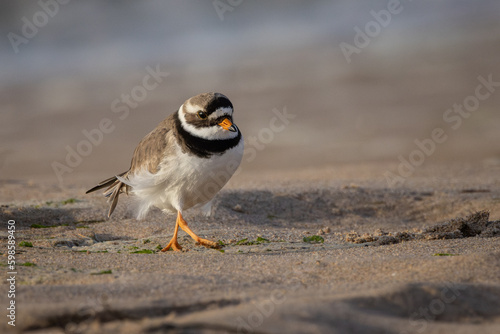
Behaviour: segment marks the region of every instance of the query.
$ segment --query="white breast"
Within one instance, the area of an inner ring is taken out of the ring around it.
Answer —
[[[129,182],[132,187],[132,192],[138,200],[138,219],[144,218],[151,207],[155,206],[163,210],[178,211],[183,211],[198,205],[202,205],[210,201],[230,179],[240,164],[243,154],[244,145],[242,139],[238,145],[228,150],[221,155],[213,155],[209,158],[203,158],[183,153],[180,147],[175,143],[176,147],[175,154],[165,157],[160,165],[160,169],[155,175],[145,170],[129,178]]]

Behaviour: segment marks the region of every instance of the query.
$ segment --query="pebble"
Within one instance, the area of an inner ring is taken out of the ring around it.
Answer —
[[[325,227],[325,228],[320,229],[317,234],[319,235],[323,235],[329,233],[331,232],[329,231],[331,231],[329,227]]]
[[[241,205],[240,204],[236,204],[233,208],[233,211],[239,212],[243,213],[244,212]]]

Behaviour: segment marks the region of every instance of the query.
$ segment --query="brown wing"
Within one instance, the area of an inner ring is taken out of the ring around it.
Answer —
[[[160,123],[156,128],[143,138],[135,149],[128,174],[133,174],[143,169],[145,169],[154,174],[158,171],[158,167],[168,150],[168,144],[169,138],[168,133],[173,129],[173,115],[172,115]]]

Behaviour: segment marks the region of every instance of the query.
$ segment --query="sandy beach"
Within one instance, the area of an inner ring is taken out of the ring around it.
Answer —
[[[372,14],[387,10],[387,2],[316,1],[290,4],[284,12],[278,3],[262,6],[247,1],[220,16],[210,2],[177,4],[177,12],[162,3],[143,4],[90,1],[65,4],[16,54],[11,45],[1,48],[0,111],[0,248],[2,333],[456,333],[500,333],[500,318],[500,82],[498,2],[489,1],[402,2],[402,10],[383,27]],[[220,242],[221,250],[202,248],[183,232],[178,235],[185,252],[158,252],[172,237],[176,215],[153,210],[144,220],[135,220],[133,197],[122,196],[111,219],[105,218],[109,207],[101,193],[84,194],[98,182],[128,169],[136,143],[189,97],[208,90],[227,94],[235,107],[234,119],[245,139],[245,153],[239,171],[216,197],[213,217],[205,217],[193,209],[184,216],[198,236]],[[41,9],[37,3],[27,5],[14,2],[1,13],[0,28],[6,37],[9,32],[21,33],[23,16],[30,20]],[[381,30],[347,59],[341,45],[363,39],[354,34],[367,25],[379,24]]]
[[[223,252],[198,246],[184,233],[179,242],[189,251],[160,253],[158,249],[168,241],[173,231],[175,216],[154,212],[143,221],[137,221],[126,204],[121,203],[110,220],[105,219],[107,203],[98,195],[88,196],[77,186],[62,191],[51,185],[17,182],[3,183],[1,199],[11,198],[10,204],[2,204],[1,221],[16,220],[16,240],[30,242],[33,247],[18,247],[16,257],[18,262],[17,287],[18,322],[15,330],[33,333],[158,333],[162,332],[183,333],[326,333],[337,332],[412,333],[473,332],[496,333],[500,325],[500,251],[500,221],[493,220],[500,214],[498,179],[483,170],[472,170],[474,177],[429,182],[427,178],[412,178],[407,186],[389,188],[353,166],[337,171],[338,178],[332,178],[333,170],[311,170],[296,174],[238,176],[218,197],[215,216],[207,218],[193,213],[187,216],[193,229],[201,235],[224,243]],[[440,231],[435,225],[450,226],[453,217],[465,219],[445,230],[450,233],[419,239],[418,234]],[[403,233],[414,236],[386,242],[358,239],[397,236]],[[48,201],[43,203],[22,197],[43,194]],[[466,215],[486,209],[491,213],[478,219]],[[4,238],[1,245],[6,249],[8,241]],[[364,174],[365,178],[356,180],[355,176]],[[5,294],[0,301],[7,304]]]

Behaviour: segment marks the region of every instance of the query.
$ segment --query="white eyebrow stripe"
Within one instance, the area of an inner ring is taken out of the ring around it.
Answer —
[[[233,110],[232,108],[228,107],[223,107],[225,108],[220,108],[216,110],[216,111],[209,115],[209,119],[214,120],[222,116],[227,116],[225,115],[232,116]]]

